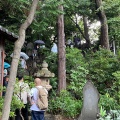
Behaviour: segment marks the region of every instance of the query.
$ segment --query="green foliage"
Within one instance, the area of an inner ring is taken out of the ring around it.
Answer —
[[[13,93],[11,105],[10,110],[10,117],[14,117],[15,115],[15,111],[16,109],[20,109],[24,107],[24,105],[22,101],[18,99],[19,98],[14,95],[19,91],[19,88],[15,87],[14,88],[14,93]],[[24,81],[28,83],[31,89],[34,85],[33,78],[30,76],[24,76]],[[1,117],[3,107],[4,99],[4,97],[0,97],[0,115]],[[0,91],[4,91],[2,90],[6,91],[6,88],[3,88],[1,85],[0,87]],[[17,78],[16,81],[16,85],[18,81],[18,80]]]
[[[116,56],[111,52],[107,50],[100,48],[100,50],[94,53],[95,52],[88,51],[84,58],[81,53],[78,49],[74,49],[67,48],[66,51],[66,60],[67,80],[67,91],[72,97],[72,98],[82,101],[82,89],[86,82],[86,79],[91,79],[95,84],[100,94],[100,98],[99,107],[103,109],[103,112],[108,111],[112,109],[119,109],[119,99],[118,101],[119,96],[118,92],[119,80],[118,80],[120,75],[118,69],[119,71],[120,67],[119,56]],[[50,105],[50,110],[49,112],[56,114],[60,112],[62,114],[62,112],[61,111],[64,109],[58,107],[62,105],[59,102],[59,101],[61,101],[60,95],[58,98],[56,95],[56,91],[52,90],[52,92],[50,95],[50,103],[52,106]],[[51,78],[53,79],[53,83],[57,84],[57,79],[55,79]],[[52,58],[53,60],[55,60],[51,57],[49,60]],[[64,100],[66,99],[64,98],[63,98]],[[54,98],[57,97],[56,99]],[[57,101],[58,101],[58,103],[56,102]]]
[[[119,90],[117,86],[119,86],[119,73],[120,67],[119,56],[120,55],[116,56],[110,51],[103,49],[100,48],[100,50],[96,52],[95,53],[91,52],[86,55],[86,58],[89,64],[88,66],[89,74],[90,77],[97,87],[98,90],[101,95],[100,98],[100,106],[104,107],[102,108],[104,109],[108,111],[108,110],[115,109],[119,109]]]
[[[20,108],[24,107],[24,105],[22,101],[18,100],[19,99],[15,96],[12,96],[11,108],[10,112],[11,110],[10,115],[10,116],[14,116],[15,114],[14,113],[16,109],[22,109]]]
[[[109,33],[110,41],[115,41],[116,45],[120,46],[119,45],[120,35],[120,30],[118,26],[120,26],[120,19],[119,15],[120,11],[120,1],[118,0],[111,0],[113,1],[109,0],[105,0],[104,5],[104,7],[108,21],[109,29]]]
[[[50,85],[52,85],[52,89],[57,90],[58,86],[57,76],[53,77],[55,78],[50,78]]]
[[[88,70],[87,70],[80,66],[78,66],[76,70],[71,70],[71,74],[70,75],[71,77],[70,82],[68,86],[68,91],[69,89],[76,98],[77,96],[77,99],[81,99],[82,98],[81,94],[82,96],[82,90],[86,82],[86,77],[88,73]]]
[[[108,17],[113,16],[111,18],[114,16],[118,15],[120,11],[120,7],[119,9],[120,5],[120,1],[118,0],[112,0],[114,1],[109,0],[105,0],[104,5],[104,7],[106,11]],[[109,14],[108,15],[108,13],[109,13]]]
[[[49,101],[49,112],[55,114],[63,114],[65,116],[70,117],[74,117],[79,114],[80,110],[82,106],[82,89],[85,84],[86,80],[86,75],[88,74],[88,70],[81,66],[86,66],[86,64],[84,64],[84,60],[85,61],[81,53],[78,49],[75,48],[71,49],[67,48],[66,60],[67,78],[68,88],[67,86],[67,91],[61,92],[60,95],[57,96],[56,91],[53,91],[56,89],[57,85],[56,83],[58,82],[56,78],[52,78],[50,79],[51,85],[52,85],[54,90],[51,91]],[[46,62],[50,65],[50,70],[53,66],[54,69],[56,69],[56,65],[57,57],[55,54],[50,54],[52,55],[47,56]],[[52,67],[51,65],[52,63]]]
[[[72,33],[80,32],[80,31],[76,29],[76,26],[74,22],[72,24],[72,21],[75,21],[77,15],[80,17],[85,15],[91,23],[96,19],[95,4],[93,1],[85,0],[76,0],[72,1],[70,0],[66,0],[63,2],[62,2],[55,0],[43,0],[45,1],[40,1],[38,5],[37,10],[34,21],[26,33],[27,37],[26,38],[27,41],[33,41],[37,39],[43,39],[47,42],[45,43],[49,43],[50,39],[51,39],[51,35],[54,35],[54,37],[57,33],[57,28],[56,21],[59,14],[64,14],[66,19],[65,20],[65,29],[66,37],[71,36]],[[0,1],[0,24],[12,31],[16,33],[18,33],[18,30],[20,25],[25,19],[29,12],[29,9],[32,1],[30,0],[16,0],[18,1],[11,0],[8,0],[4,1]],[[118,25],[119,27],[120,22],[119,21],[120,4],[119,0],[115,0],[111,1],[109,0],[105,0],[103,6],[107,15],[109,27],[109,35],[111,40],[119,40],[120,31]],[[63,6],[64,4],[64,12],[62,12],[58,10],[58,6],[62,4]],[[71,18],[73,20],[70,22]]]
[[[67,81],[68,85],[67,90],[69,91],[69,95],[67,92],[57,97],[54,90],[52,90],[52,95],[54,95],[52,99],[50,99],[51,106],[50,107],[50,112],[55,113],[59,113],[64,114],[65,112],[67,116],[71,116],[73,117],[78,114],[79,109],[81,109],[81,101],[75,99],[81,99],[82,89],[86,80],[86,76],[89,72],[90,79],[94,82],[98,89],[101,94],[100,107],[101,105],[104,110],[115,109],[119,102],[120,96],[119,87],[120,83],[119,78],[120,64],[119,59],[120,61],[120,56],[115,56],[109,51],[102,49],[94,53],[92,52],[86,54],[85,59],[82,55],[80,50],[76,49],[72,49],[66,48],[66,65]],[[28,28],[26,40],[29,41],[33,41],[39,39],[45,40],[47,46],[51,47],[50,42],[51,35],[55,36],[57,33],[57,28],[56,21],[59,13],[65,15],[65,30],[66,36],[70,36],[72,32],[78,32],[75,25],[70,20],[70,18],[75,19],[76,14],[80,16],[86,15],[91,21],[96,19],[96,15],[94,6],[94,2],[87,0],[66,0],[62,3],[60,1],[54,0],[49,1],[49,0],[44,1],[39,3],[34,21],[34,23]],[[28,10],[30,7],[31,0],[16,0],[18,1],[10,0],[0,1],[0,24],[7,28],[13,32],[18,33],[19,26],[24,20],[28,14]],[[120,9],[120,0],[104,0],[103,6],[99,9],[104,8],[108,20],[110,40],[116,40],[119,44],[120,36],[120,30],[118,26],[120,26],[120,21],[119,17]],[[57,64],[58,62],[57,55],[49,52],[42,51],[46,57],[46,60],[49,66],[49,70],[55,73],[56,77],[51,79],[51,83],[54,89],[56,90],[58,81],[57,80]],[[10,53],[11,55],[11,51],[9,52],[7,51],[12,50],[13,46],[7,43],[5,50],[6,49],[9,57]],[[16,104],[17,102],[15,98],[13,98],[13,105],[12,103],[13,108],[19,107],[23,106],[18,102],[18,107]],[[26,78],[26,82],[29,82],[30,87],[34,86],[33,79]],[[58,5],[64,4],[64,13],[58,10]],[[0,98],[0,108],[2,111],[3,99],[4,98]],[[9,58],[5,59],[10,62],[12,60]],[[25,73],[22,70],[21,73]],[[13,106],[15,102],[15,107]],[[10,109],[13,111],[15,109]],[[77,106],[79,107],[77,110]]]
[[[30,2],[29,0],[25,1],[27,0],[19,0],[15,1],[11,0],[7,0],[5,1],[0,1],[0,3],[2,14],[0,14],[0,19],[1,17],[0,22],[0,24],[7,28],[9,30],[15,32],[13,33],[18,33],[18,29],[20,24],[24,21],[26,17],[26,13],[27,13],[30,6],[29,7]]]
[[[115,71],[117,72],[113,73],[113,76],[115,76],[115,80],[114,80],[112,88],[114,95],[114,96],[118,102],[119,104],[120,102],[120,86],[119,88],[120,84],[120,71]]]
[[[22,109],[20,108],[24,107],[24,105],[22,101],[18,100],[18,98],[17,97],[13,95],[12,98],[12,100],[10,110],[10,117],[16,116],[15,115],[15,110],[18,109]],[[4,97],[0,97],[0,117],[2,115],[2,111],[4,102]]]
[[[71,50],[71,48],[67,48],[66,51],[66,72],[67,74],[71,73],[71,70],[75,70],[78,66],[85,66],[84,60],[85,60],[80,50],[76,48],[72,48]]]
[[[0,117],[2,114],[2,110],[4,101],[3,97],[0,97]]]
[[[51,113],[56,114],[61,114],[68,117],[72,117],[72,118],[79,114],[79,112],[82,106],[82,102],[80,100],[76,100],[75,98],[71,96],[69,92],[65,91],[61,91],[60,95],[58,96],[52,96],[53,98],[49,100],[49,110],[47,110]]]
[[[65,8],[67,9],[65,10],[71,14],[75,15],[75,13],[82,16],[82,15],[87,14],[85,15],[89,14],[90,10],[91,9],[89,9],[91,4],[89,0],[77,0],[73,1],[69,0],[65,0],[66,4]]]
[[[55,73],[55,75],[56,77],[58,73],[57,72],[58,67],[57,69],[58,65],[58,61],[57,54],[52,52],[51,52],[47,54],[46,55],[45,60],[48,64],[49,65],[48,68],[51,72]]]
[[[111,97],[109,93],[105,93],[104,95],[100,95],[99,107],[101,107],[102,105],[103,109],[105,109],[107,111],[113,110],[120,109],[119,103],[117,101],[112,95]]]
[[[107,115],[106,111],[101,105],[100,110],[100,115],[102,118],[106,117],[104,116]]]
[[[120,65],[118,60],[116,56],[115,57],[113,53],[109,51],[104,49],[100,49],[99,51],[95,52],[96,53],[90,52],[90,53],[86,55],[86,58],[89,64],[88,63],[89,76],[91,76],[91,79],[95,82],[98,87],[100,94],[102,91],[102,93],[106,92],[104,91],[105,89],[103,88],[108,88],[112,85],[114,78],[115,77],[111,74],[114,72],[118,69],[120,69]]]

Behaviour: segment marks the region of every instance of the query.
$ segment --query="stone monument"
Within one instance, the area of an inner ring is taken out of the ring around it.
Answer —
[[[78,119],[79,120],[96,120],[97,116],[97,115],[99,112],[98,106],[99,98],[99,94],[96,88],[93,84],[92,81],[88,80],[83,89],[83,107],[80,115]]]
[[[29,42],[26,47],[26,52],[28,56],[32,56],[33,54],[33,52],[34,46],[32,42]]]
[[[48,65],[44,60],[42,64],[42,69],[40,70],[38,70],[38,72],[34,74],[34,77],[37,77],[41,79],[42,81],[42,86],[43,86],[48,90],[50,90],[52,87],[50,84],[49,78],[56,76],[54,75],[56,74],[52,73],[48,70]]]

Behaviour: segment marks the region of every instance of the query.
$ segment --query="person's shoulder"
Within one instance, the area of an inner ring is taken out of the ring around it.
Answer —
[[[28,83],[24,82],[25,87],[26,86],[29,86]]]
[[[42,88],[42,86],[36,86],[36,88]]]
[[[33,87],[34,88],[30,88],[32,89],[30,90],[32,95],[37,93],[38,89],[37,91],[37,88]]]
[[[30,91],[33,91],[38,90],[36,89],[38,88],[34,87],[30,89],[32,90]]]
[[[35,87],[32,87],[31,90],[36,89]]]
[[[29,87],[28,83],[24,82],[20,83],[19,86],[21,86],[23,88],[25,89],[23,90],[28,89],[29,89]]]
[[[47,89],[43,86],[37,86],[41,89],[44,89],[47,94],[48,94],[48,93]]]

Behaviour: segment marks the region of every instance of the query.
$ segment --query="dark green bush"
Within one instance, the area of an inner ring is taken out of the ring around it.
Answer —
[[[56,96],[52,96],[52,99],[49,99],[49,109],[48,111],[53,114],[61,114],[67,117],[71,117],[73,118],[79,114],[82,106],[82,104],[81,100],[78,100],[76,99],[72,96],[71,95],[68,91],[61,91],[61,92],[58,97],[56,94]]]
[[[95,52],[90,51],[92,50],[86,52],[85,58],[81,53],[81,51],[75,48],[72,49],[68,48],[67,47],[66,54],[66,63],[67,87],[67,91],[72,97],[72,99],[70,101],[67,99],[68,97],[63,98],[65,97],[57,96],[53,90],[51,96],[54,92],[54,97],[51,98],[50,96],[50,108],[49,112],[56,114],[60,113],[62,114],[64,113],[69,116],[73,116],[78,115],[75,113],[79,112],[79,114],[81,109],[75,112],[74,115],[73,115],[70,113],[69,112],[69,107],[77,105],[78,101],[77,103],[74,101],[72,100],[79,100],[79,102],[82,102],[82,91],[83,87],[85,84],[87,79],[91,79],[94,83],[94,84],[97,88],[100,94],[100,98],[99,105],[101,107],[105,110],[109,111],[111,109],[119,109],[120,105],[119,104],[119,95],[118,88],[119,84],[120,84],[118,79],[120,78],[119,75],[120,77],[119,73],[115,74],[118,69],[120,72],[120,67],[119,56],[115,56],[111,51],[100,48],[100,50]],[[71,102],[71,103],[69,106],[66,102],[66,101]],[[56,82],[58,82],[57,80],[56,78]],[[67,107],[64,105],[68,105]],[[66,108],[62,107],[65,106]],[[66,109],[66,113],[65,111]]]

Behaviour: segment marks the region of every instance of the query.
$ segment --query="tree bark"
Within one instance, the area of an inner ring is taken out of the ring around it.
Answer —
[[[19,37],[17,41],[16,40],[15,45],[13,55],[11,66],[10,73],[9,81],[6,93],[3,107],[2,114],[2,119],[0,120],[7,120],[9,119],[10,107],[10,106],[12,99],[13,92],[16,79],[17,69],[20,56],[21,49],[25,41],[25,36],[26,30],[28,27],[32,22],[34,18],[35,10],[36,12],[37,5],[39,1],[40,0],[33,0],[32,6],[31,7],[30,12],[27,18],[23,24],[21,26],[19,32]]]
[[[58,77],[59,83],[58,87],[59,93],[62,89],[66,89],[66,64],[65,49],[65,42],[64,27],[64,15],[62,14],[61,13],[58,17]],[[63,7],[61,4],[59,7],[59,10],[63,11]],[[63,2],[63,0],[60,1]]]
[[[90,48],[90,40],[88,32],[87,19],[87,17],[85,16],[83,16],[84,29],[84,35],[85,35],[87,39],[86,40],[87,48]]]
[[[110,49],[109,44],[108,30],[108,27],[106,15],[104,10],[102,9],[99,9],[100,8],[101,4],[102,4],[102,0],[95,0],[96,7],[97,11],[99,8],[98,14],[97,12],[97,14],[101,23],[101,30],[100,41],[100,45],[104,48],[109,50]]]

